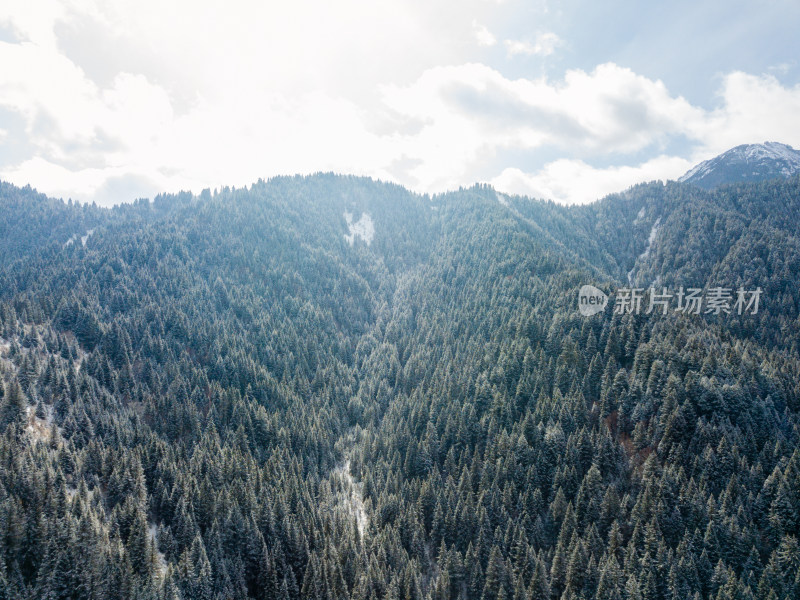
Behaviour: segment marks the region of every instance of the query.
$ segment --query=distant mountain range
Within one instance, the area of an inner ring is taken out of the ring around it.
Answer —
[[[726,183],[752,182],[783,177],[790,177],[800,171],[800,152],[788,145],[776,142],[766,142],[762,144],[746,144],[735,147],[709,160],[700,163],[679,178],[679,181],[690,183],[709,190]]]

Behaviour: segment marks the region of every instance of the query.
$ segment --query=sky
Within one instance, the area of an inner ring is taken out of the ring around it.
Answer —
[[[166,192],[245,185],[277,175],[334,171],[396,182],[418,192],[437,193],[483,182],[502,192],[583,204],[643,181],[676,179],[696,163],[739,144],[779,141],[800,149],[800,7],[798,0],[658,2],[624,1],[409,0],[267,1],[144,0],[107,2],[98,0],[4,0],[0,9],[0,179],[22,186],[28,184],[49,195],[108,206]]]

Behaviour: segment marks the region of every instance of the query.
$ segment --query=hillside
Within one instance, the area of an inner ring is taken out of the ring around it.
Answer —
[[[362,178],[322,174],[261,181],[247,188],[159,197],[111,209],[68,205],[7,184],[0,185],[0,390],[0,598],[483,599],[792,599],[800,595],[800,320],[798,223],[800,178],[737,184],[709,191],[686,182],[646,183],[590,205],[572,207],[500,194],[484,185],[432,197]],[[616,296],[633,287],[763,289],[758,314],[615,313]],[[577,293],[587,283],[612,295],[607,310],[588,318],[577,312]]]

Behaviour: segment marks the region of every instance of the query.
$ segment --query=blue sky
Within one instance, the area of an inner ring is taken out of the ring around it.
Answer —
[[[740,143],[778,141],[800,148],[800,4],[796,0],[650,3],[610,0],[606,2],[423,1],[229,2],[139,0],[134,2],[6,0],[0,12],[0,178],[57,196],[107,205],[159,193],[246,184],[275,175],[333,170],[391,180],[421,192],[438,192],[482,181],[500,190],[573,203],[589,201],[645,180],[676,178],[694,164]]]

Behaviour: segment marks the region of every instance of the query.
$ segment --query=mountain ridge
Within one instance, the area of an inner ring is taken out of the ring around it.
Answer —
[[[678,181],[643,183],[589,205],[571,206],[497,193],[486,184],[431,197],[363,178],[323,175],[277,179],[199,196],[184,193],[105,210],[69,205],[0,184],[0,486],[0,523],[10,523],[0,542],[0,598],[45,598],[278,600],[404,598],[415,600],[670,598],[796,598],[800,590],[785,557],[796,557],[800,520],[800,385],[798,245],[800,178],[730,186],[711,192]],[[617,314],[613,301],[591,318],[578,313],[577,290],[588,283],[607,293],[661,278],[667,288],[717,286],[765,289],[759,315],[665,313]],[[375,236],[354,236],[349,225],[367,213]],[[86,243],[64,243],[93,229]]]
[[[782,143],[768,141],[760,144],[743,144],[732,148],[710,159],[697,164],[677,180],[681,182],[693,184],[708,190],[713,189],[723,184],[761,181],[780,177],[789,178],[800,171],[800,152],[788,145]]]

